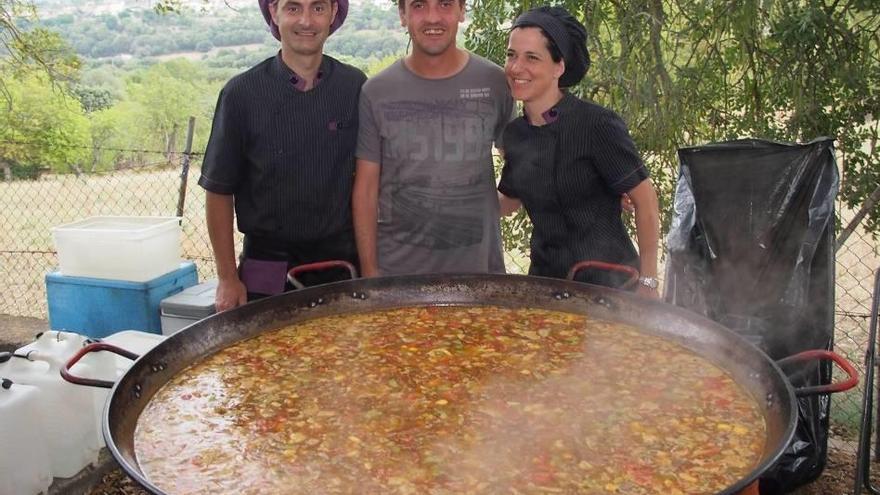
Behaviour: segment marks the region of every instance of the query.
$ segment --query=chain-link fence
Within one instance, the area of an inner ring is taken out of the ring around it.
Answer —
[[[52,227],[98,215],[131,216],[176,216],[182,179],[181,169],[182,153],[170,161],[163,159],[152,164],[103,174],[43,174],[36,180],[0,182],[0,288],[0,314],[46,318],[47,310],[44,276],[57,268],[57,258],[51,232]],[[204,219],[204,192],[196,183],[199,171],[198,162],[194,160],[186,178],[185,201],[183,205],[181,251],[183,258],[195,261],[202,280],[214,276],[213,260]]]
[[[880,269],[880,241],[859,229],[840,246],[836,254],[835,294],[835,351],[856,365],[861,378],[865,378],[865,351],[868,344],[868,335],[875,270]],[[846,479],[854,479],[856,465],[857,441],[862,413],[863,382],[858,388],[846,393],[832,396],[830,445],[837,450],[845,461],[844,466]],[[841,216],[845,219],[848,212],[843,211]]]
[[[110,173],[69,175],[45,174],[35,180],[0,181],[0,314],[46,318],[47,308],[44,278],[58,264],[50,232],[52,227],[96,215],[176,216],[181,188],[183,154],[175,154],[169,162],[164,152],[155,152],[155,164]],[[863,357],[867,339],[874,270],[880,267],[880,241],[857,229],[837,251],[836,276],[836,349],[864,371]],[[196,183],[200,169],[196,155],[186,178],[185,201],[182,213],[182,257],[196,262],[200,280],[214,278],[215,272],[204,216],[205,193]],[[857,449],[855,441],[861,413],[861,390],[834,397],[832,412],[832,447],[846,459],[841,469],[850,470],[844,475],[851,477]],[[522,273],[528,266],[527,254],[510,251],[507,255],[508,271]],[[843,210],[841,215],[845,221],[851,213]]]

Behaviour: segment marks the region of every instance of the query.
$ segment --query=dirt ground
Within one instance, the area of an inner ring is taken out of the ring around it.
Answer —
[[[48,321],[40,318],[22,317],[18,317],[0,314],[0,351],[10,351],[31,342],[38,333],[49,330],[49,325]]]
[[[792,493],[796,495],[832,495],[852,493],[854,478],[854,471],[856,459],[851,450],[833,449],[829,449],[828,462],[825,469],[820,477],[815,481],[796,490]]]

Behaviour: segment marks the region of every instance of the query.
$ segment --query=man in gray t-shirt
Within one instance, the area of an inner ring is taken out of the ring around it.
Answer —
[[[365,83],[360,96],[357,166],[353,198],[354,225],[362,271],[365,276],[419,273],[504,272],[498,217],[498,205],[491,155],[492,144],[499,140],[505,124],[510,120],[513,105],[502,69],[490,62],[455,46],[457,27],[464,17],[464,2],[444,0],[399,0],[399,14],[412,39],[413,52]]]

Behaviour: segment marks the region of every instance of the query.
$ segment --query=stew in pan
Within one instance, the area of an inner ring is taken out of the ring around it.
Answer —
[[[183,371],[157,392],[139,418],[135,439],[136,457],[146,476],[166,493],[627,493],[715,493],[754,470],[764,449],[765,425],[757,404],[731,378],[707,360],[674,343],[625,325],[557,311],[479,306],[431,306],[317,318],[233,345]]]

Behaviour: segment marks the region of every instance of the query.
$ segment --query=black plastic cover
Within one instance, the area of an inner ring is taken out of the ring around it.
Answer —
[[[803,145],[748,139],[679,149],[680,171],[674,202],[674,216],[667,240],[668,254],[663,297],[669,302],[709,317],[749,339],[775,360],[809,349],[832,349],[834,328],[834,203],[839,183],[832,138],[821,138]],[[799,398],[799,422],[794,439],[777,465],[766,472],[761,481],[761,494],[786,492],[819,476],[826,464],[830,399],[826,396]],[[831,364],[812,362],[783,369],[795,387],[830,383]]]

